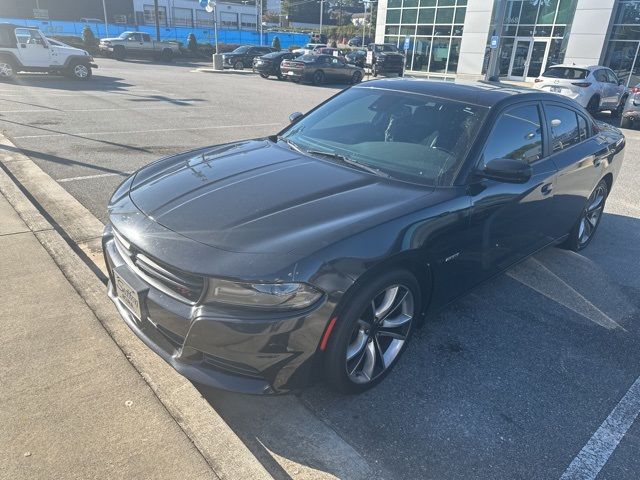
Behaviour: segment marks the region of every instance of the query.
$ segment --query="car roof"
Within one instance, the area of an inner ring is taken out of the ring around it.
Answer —
[[[538,100],[545,99],[567,103],[570,102],[562,96],[539,90],[498,82],[492,82],[478,81],[474,82],[458,80],[454,82],[450,82],[402,77],[396,78],[367,81],[353,88],[379,88],[427,95],[449,99],[490,108],[497,104],[517,96],[532,100]]]
[[[590,70],[594,70],[600,68],[609,68],[607,67],[597,65],[575,64],[559,64],[557,65],[553,65],[549,67],[548,68],[548,69],[555,68],[572,68]]]

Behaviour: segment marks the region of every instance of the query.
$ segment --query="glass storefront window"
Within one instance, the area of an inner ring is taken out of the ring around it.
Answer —
[[[387,13],[387,24],[399,24],[400,22],[400,18],[401,10],[388,10]]]
[[[388,3],[387,8],[398,8],[402,7],[402,0],[388,0]]]
[[[454,14],[454,8],[438,8],[436,15],[436,23],[441,24],[450,24],[453,22]]]
[[[533,1],[529,1],[522,2],[522,8],[519,22],[522,24],[535,24],[538,11],[538,7],[541,2]]]
[[[450,38],[440,38],[436,37],[433,42],[429,72],[442,73],[446,72],[446,66],[449,55],[449,50]]]
[[[403,0],[403,8],[409,8],[418,7],[418,0]]]
[[[449,50],[449,57],[447,67],[447,73],[456,73],[457,69],[460,51],[461,39],[459,38],[452,38]]]
[[[460,23],[464,22],[464,20],[466,13],[466,7],[461,7],[463,8],[457,8],[455,12],[455,15],[454,20],[456,23]]]
[[[429,36],[433,35],[433,26],[429,25],[418,25],[416,31],[416,35],[421,36],[419,35],[425,36]]]
[[[576,0],[560,0],[559,4],[559,8],[557,13],[556,22],[558,24],[564,24],[569,23],[572,19],[575,12]]]
[[[617,11],[614,22],[616,24],[636,24],[640,23],[640,1],[630,1],[626,2],[621,2]]]
[[[435,7],[436,5],[436,0],[420,0],[420,6],[423,7]]]
[[[555,20],[555,16],[558,4],[558,0],[549,0],[545,1],[539,1],[540,4],[536,23],[541,24],[553,24]]]
[[[640,82],[640,62],[638,58],[638,53],[640,49],[640,1],[619,0],[614,17],[614,24],[605,54],[603,64],[615,71],[619,78],[623,80],[627,86],[634,86]]]

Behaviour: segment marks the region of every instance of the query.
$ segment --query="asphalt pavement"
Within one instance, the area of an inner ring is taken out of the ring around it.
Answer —
[[[276,478],[313,478],[318,471],[350,479],[349,462],[340,461],[344,450],[330,451],[329,444],[340,439],[352,449],[345,458],[365,461],[378,478],[559,478],[567,472],[591,472],[600,464],[598,478],[635,479],[640,471],[640,422],[631,417],[640,398],[633,387],[640,373],[640,194],[637,187],[640,183],[640,132],[627,131],[626,163],[610,197],[598,233],[584,253],[577,254],[554,248],[547,250],[491,280],[429,320],[416,336],[391,376],[373,390],[358,396],[338,396],[319,383],[297,397],[260,398],[203,390],[213,406]],[[39,75],[22,76],[16,84],[0,84],[0,127],[19,148],[104,223],[107,200],[118,183],[130,172],[162,156],[200,146],[272,134],[284,126],[291,111],[305,111],[340,90],[339,86],[317,87],[267,80],[251,75],[194,73],[194,65],[169,65],[102,60],[93,82],[82,83]],[[273,458],[283,458],[307,468],[301,475],[294,475]],[[297,426],[306,424],[335,433],[319,438]],[[628,427],[623,431],[616,421],[621,410]]]

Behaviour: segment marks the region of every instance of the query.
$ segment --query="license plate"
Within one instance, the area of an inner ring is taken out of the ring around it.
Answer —
[[[560,87],[556,87],[552,86],[550,89],[551,92],[554,93],[562,93],[562,88]]]
[[[138,320],[141,319],[141,313],[140,296],[136,290],[132,287],[116,272],[114,272],[116,288],[116,293],[118,297]]]
[[[287,74],[287,75],[292,76],[296,75],[294,74],[296,73],[292,71],[288,71]]]
[[[262,65],[263,63],[263,61],[259,60],[257,62],[256,60],[256,65]]]

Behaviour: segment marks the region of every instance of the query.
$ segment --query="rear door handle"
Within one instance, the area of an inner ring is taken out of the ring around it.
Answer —
[[[543,195],[547,195],[551,193],[553,189],[553,184],[551,183],[547,183],[549,184],[546,184],[541,187],[541,191]]]

